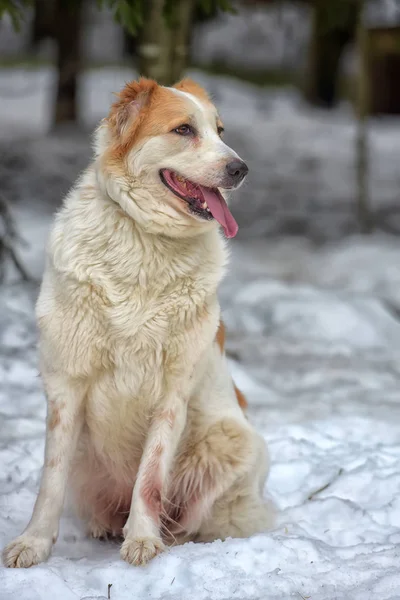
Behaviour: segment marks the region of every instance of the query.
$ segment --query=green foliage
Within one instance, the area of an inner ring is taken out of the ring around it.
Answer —
[[[111,9],[117,22],[121,24],[130,34],[135,36],[141,28],[143,24],[146,4],[149,0],[96,0],[99,8],[107,7]],[[218,10],[234,13],[236,12],[230,0],[197,0],[198,9],[205,15],[210,15],[214,13]],[[163,13],[167,23],[171,25],[174,21],[175,11],[179,7],[179,3],[186,0],[164,0]]]
[[[202,13],[206,15],[210,15],[219,10],[233,14],[236,14],[236,10],[232,4],[230,0],[198,0],[197,4]]]
[[[145,4],[146,0],[97,0],[97,4],[99,8],[107,7],[111,9],[114,15],[115,20],[120,24],[132,35],[136,35],[143,24],[143,19]]]
[[[97,4],[99,9],[107,7],[112,10],[115,20],[122,26],[132,35],[136,35],[143,25],[146,4],[149,0],[97,0]],[[0,0],[0,20],[6,13],[11,17],[14,28],[18,31],[24,16],[24,11],[29,7],[34,6],[34,0]],[[214,14],[219,10],[234,13],[236,12],[230,0],[197,0],[197,8],[206,16]],[[164,0],[164,17],[168,23],[173,22],[175,10],[183,0]],[[63,0],[71,5],[71,9],[77,6],[81,0]]]
[[[0,0],[0,20],[4,15],[8,14],[12,21],[13,26],[16,31],[19,31],[24,17],[24,10],[29,7],[33,5],[33,0]]]

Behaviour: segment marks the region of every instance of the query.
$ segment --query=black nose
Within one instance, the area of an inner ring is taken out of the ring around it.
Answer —
[[[247,174],[249,170],[247,166],[243,161],[239,160],[234,160],[226,165],[226,170],[229,175],[237,182],[241,181]]]

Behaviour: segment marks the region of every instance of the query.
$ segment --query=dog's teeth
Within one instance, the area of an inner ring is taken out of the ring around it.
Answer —
[[[177,176],[178,181],[183,182],[185,181],[183,177],[181,176]]]
[[[201,206],[202,206],[203,209],[208,209],[208,206],[206,202],[204,201]]]

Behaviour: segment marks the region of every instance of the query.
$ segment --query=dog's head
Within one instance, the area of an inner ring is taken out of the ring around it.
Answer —
[[[220,224],[228,238],[236,235],[238,227],[226,203],[226,192],[240,187],[248,171],[247,166],[232,149],[224,143],[222,137],[224,129],[216,109],[204,90],[191,80],[184,80],[170,88],[161,86],[151,80],[142,79],[127,84],[112,107],[108,118],[103,120],[97,131],[95,146],[97,157],[97,170],[100,182],[108,194],[115,201],[147,231],[174,236],[188,236],[195,235]]]

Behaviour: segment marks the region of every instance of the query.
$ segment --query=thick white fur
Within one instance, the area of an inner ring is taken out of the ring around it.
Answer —
[[[55,221],[48,248],[48,259],[37,307],[40,342],[41,373],[48,400],[48,412],[45,461],[40,490],[31,521],[23,534],[7,546],[2,556],[7,567],[28,567],[47,559],[57,535],[66,490],[74,492],[79,513],[87,519],[89,532],[96,537],[124,533],[121,557],[133,564],[143,564],[164,548],[165,541],[190,539],[209,540],[231,536],[246,536],[269,526],[271,514],[262,497],[268,466],[265,444],[248,422],[238,404],[224,355],[215,341],[220,315],[216,292],[226,261],[225,243],[214,223],[201,222],[186,214],[158,179],[159,167],[175,168],[194,179],[187,146],[170,149],[165,135],[145,141],[128,155],[125,173],[115,176],[102,158],[110,142],[106,121],[98,131],[95,162],[89,167],[66,200]],[[206,133],[214,117],[188,97],[203,129],[204,157],[198,148],[197,180],[215,177],[209,165],[237,156],[217,137]]]

